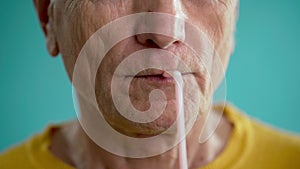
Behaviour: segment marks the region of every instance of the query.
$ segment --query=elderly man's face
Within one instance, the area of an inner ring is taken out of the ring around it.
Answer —
[[[170,14],[176,16],[184,16],[186,20],[194,25],[201,31],[205,32],[219,55],[225,69],[234,44],[233,36],[236,18],[237,0],[53,0],[48,11],[49,19],[45,27],[47,38],[47,45],[51,54],[55,55],[59,52],[61,52],[69,77],[72,79],[72,74],[77,57],[84,44],[93,33],[103,26],[118,18],[135,13],[146,12],[157,12]],[[159,70],[149,70],[140,73],[147,76],[132,79],[130,90],[130,98],[132,103],[136,109],[143,111],[148,109],[150,105],[148,100],[149,94],[153,89],[160,89],[165,92],[167,99],[167,106],[162,116],[156,120],[150,123],[143,124],[131,122],[120,115],[114,108],[110,93],[112,76],[116,68],[124,58],[136,51],[147,48],[160,48],[175,54],[191,68],[192,72],[183,76],[185,86],[184,93],[185,113],[197,113],[202,112],[205,116],[206,109],[213,90],[210,85],[210,75],[200,70],[202,62],[200,58],[193,54],[185,44],[165,36],[154,34],[143,34],[125,39],[112,48],[105,57],[98,70],[96,78],[96,97],[105,118],[114,128],[125,133],[125,134],[134,136],[158,134],[168,128],[174,121],[176,117],[176,109],[174,91],[175,82],[162,76]],[[221,80],[224,76],[213,72],[211,78]],[[192,77],[195,77],[200,88],[190,85]],[[212,65],[212,71],[216,68],[217,65]],[[214,60],[216,56],[211,56],[210,59]],[[200,94],[194,91],[200,89]]]

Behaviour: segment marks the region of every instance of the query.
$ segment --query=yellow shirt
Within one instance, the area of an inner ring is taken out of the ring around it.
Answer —
[[[226,147],[220,155],[213,161],[201,169],[300,169],[300,138],[298,137],[276,131],[240,113],[234,108],[230,106],[226,106],[224,113],[234,126],[231,137]],[[53,132],[60,127],[49,127],[45,132],[36,136],[24,143],[7,151],[0,155],[0,169],[74,169],[74,168],[64,163],[58,159],[49,152],[48,148],[51,143],[51,137]]]

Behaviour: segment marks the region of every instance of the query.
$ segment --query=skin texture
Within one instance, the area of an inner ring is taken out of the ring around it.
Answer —
[[[152,0],[60,0],[33,0],[46,38],[47,49],[52,56],[56,56],[61,52],[66,69],[71,81],[75,63],[81,49],[90,36],[101,27],[118,18],[131,14],[143,12],[159,12],[183,17],[199,29],[207,34],[220,58],[225,70],[234,47],[234,34],[237,12],[238,2],[233,0]],[[191,114],[196,113],[199,117],[205,117],[208,112],[210,99],[214,90],[210,84],[211,78],[218,82],[222,81],[223,75],[214,71],[209,75],[202,70],[203,64],[200,58],[192,54],[190,50],[180,41],[165,36],[154,34],[141,34],[124,40],[113,47],[104,59],[98,70],[96,78],[96,95],[99,106],[104,112],[104,116],[111,126],[124,134],[134,137],[145,137],[158,134],[165,130],[176,120],[176,110],[174,91],[174,83],[161,84],[151,83],[140,78],[135,78],[132,82],[130,88],[130,98],[133,105],[139,110],[147,110],[150,104],[148,98],[150,91],[158,88],[164,91],[167,97],[167,107],[162,116],[153,122],[144,124],[134,123],[124,118],[115,110],[109,93],[112,74],[121,61],[133,52],[143,49],[152,48],[164,49],[180,57],[193,71],[183,77],[184,83],[189,85],[192,76],[196,78],[198,86],[186,87],[184,91],[185,95],[185,110],[187,118]],[[140,159],[134,159],[124,158],[110,154],[93,143],[83,131],[77,121],[63,126],[53,137],[53,143],[50,149],[58,158],[77,168],[148,168],[178,168],[176,149],[155,157]],[[230,135],[231,126],[227,120],[223,118],[218,128],[209,141],[201,145],[192,140],[197,140],[198,134],[203,126],[203,118],[199,118],[187,138],[189,166],[193,168],[200,167],[212,161],[223,150]],[[153,74],[156,70],[148,70],[140,74]],[[88,104],[81,98],[80,106],[83,107]],[[213,64],[211,69],[216,70],[218,65]],[[199,88],[200,93],[193,92]],[[215,54],[211,59],[217,59]],[[170,26],[170,30],[175,29]]]

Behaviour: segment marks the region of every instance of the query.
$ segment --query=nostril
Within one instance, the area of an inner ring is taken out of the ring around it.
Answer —
[[[146,42],[147,44],[151,44],[155,42],[154,41],[150,39],[147,39]]]
[[[154,41],[151,39],[147,39],[146,42],[147,45],[152,45],[150,46],[156,45]]]
[[[175,40],[173,44],[179,44],[180,42],[180,40],[176,40],[176,42]]]
[[[158,48],[159,46],[151,39],[146,39],[145,43],[143,44],[147,47],[154,48]]]
[[[172,38],[165,36],[157,34],[154,34],[148,33],[146,34],[140,34],[135,36],[137,42],[142,45],[149,48],[158,48],[165,49],[172,45],[172,44],[176,44],[179,42],[173,38]]]

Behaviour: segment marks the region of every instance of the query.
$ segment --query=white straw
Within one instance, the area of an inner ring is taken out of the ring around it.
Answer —
[[[187,158],[186,142],[185,131],[185,120],[184,113],[183,94],[183,82],[182,77],[180,72],[176,71],[172,72],[170,72],[173,76],[175,78],[176,84],[176,96],[177,106],[177,110],[179,114],[179,119],[177,123],[177,129],[179,136],[182,140],[179,144],[179,161],[180,169],[188,169]]]

